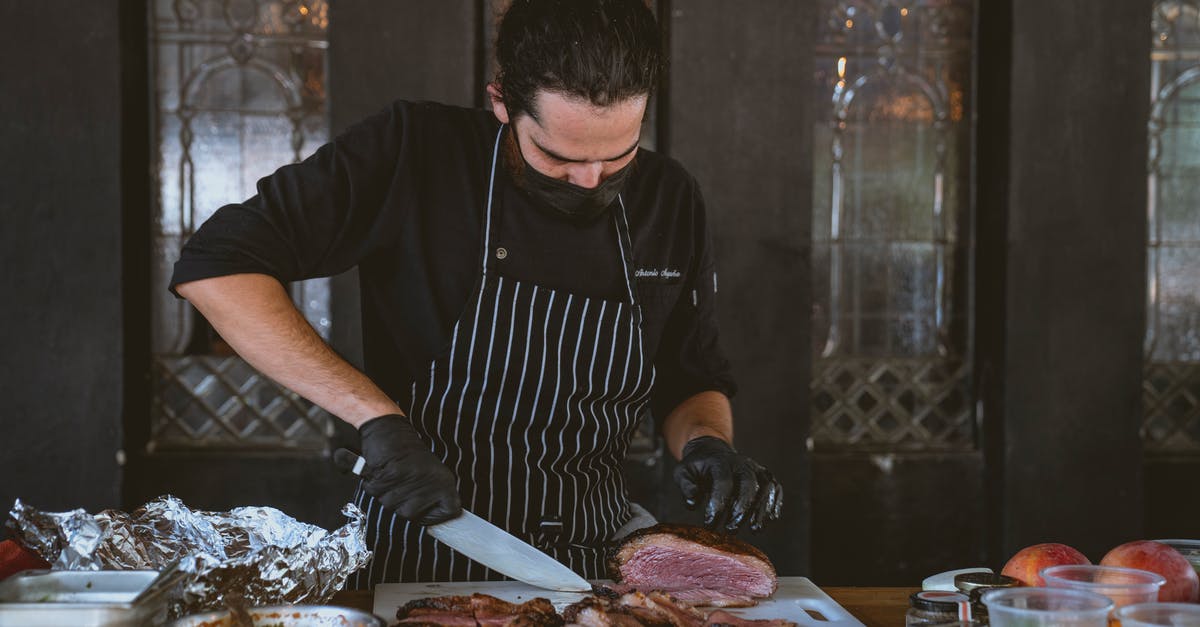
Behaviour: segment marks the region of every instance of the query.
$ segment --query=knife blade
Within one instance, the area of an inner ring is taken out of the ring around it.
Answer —
[[[426,527],[426,531],[436,539],[471,559],[489,568],[514,579],[544,589],[569,592],[592,592],[592,585],[572,570],[545,553],[464,508],[462,515],[449,521]],[[342,453],[345,449],[335,452],[335,460],[340,457],[351,462],[343,464],[354,474],[361,476],[365,465],[364,459],[346,450],[354,459]]]

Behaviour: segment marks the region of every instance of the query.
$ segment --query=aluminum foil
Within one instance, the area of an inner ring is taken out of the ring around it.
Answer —
[[[92,516],[82,509],[56,513],[41,512],[17,500],[6,521],[16,539],[51,563],[54,570],[114,570],[147,569],[161,570],[176,559],[187,573],[172,614],[218,609],[233,603],[246,606],[325,603],[343,586],[348,575],[368,564],[371,554],[365,547],[365,515],[351,503],[341,509],[350,522],[333,532],[298,521],[271,507],[241,507],[225,513],[191,510],[178,499],[164,495],[129,513],[111,509]]]

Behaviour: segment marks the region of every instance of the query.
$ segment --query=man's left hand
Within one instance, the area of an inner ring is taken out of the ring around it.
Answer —
[[[689,508],[693,508],[701,501],[705,502],[704,524],[710,528],[722,527],[729,532],[736,532],[742,524],[748,520],[751,531],[759,531],[767,520],[774,520],[780,518],[783,501],[782,487],[770,472],[752,459],[735,451],[729,444],[717,437],[703,436],[689,441],[683,449],[682,459],[674,474]]]

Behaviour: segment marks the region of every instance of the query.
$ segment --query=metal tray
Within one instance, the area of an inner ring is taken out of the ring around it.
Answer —
[[[133,606],[131,602],[159,573],[151,570],[127,571],[60,571],[30,570],[11,576],[0,583],[0,627],[37,625],[51,627],[75,627],[80,625],[113,626],[162,625],[166,619],[167,594],[155,594]]]
[[[385,622],[377,616],[356,609],[333,606],[301,605],[281,605],[251,608],[247,610],[253,620],[254,626],[305,627],[385,627]],[[234,624],[228,611],[217,611],[201,614],[190,615],[173,621],[169,627],[230,627]]]

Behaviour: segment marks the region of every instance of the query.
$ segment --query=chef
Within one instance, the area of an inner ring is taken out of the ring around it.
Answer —
[[[368,515],[367,541],[376,556],[353,584],[362,589],[378,582],[494,579],[500,576],[431,539],[423,527],[451,519],[466,508],[537,546],[587,578],[604,577],[604,544],[651,519],[629,500],[620,467],[638,423],[652,416],[671,453],[681,461],[675,476],[687,505],[703,508],[705,524],[731,530],[757,528],[780,515],[783,490],[769,471],[733,448],[730,403],[735,385],[719,345],[713,305],[718,288],[703,200],[696,182],[676,161],[639,147],[643,117],[663,67],[659,29],[644,0],[517,0],[502,20],[497,39],[498,75],[487,88],[493,111],[398,101],[346,131],[300,164],[287,165],[259,181],[255,197],[220,208],[187,242],[175,267],[171,289],[194,304],[226,341],[251,365],[359,429],[366,466],[355,500]],[[357,265],[361,283],[365,372],[358,371],[323,343],[287,297],[286,282],[337,274]]]

